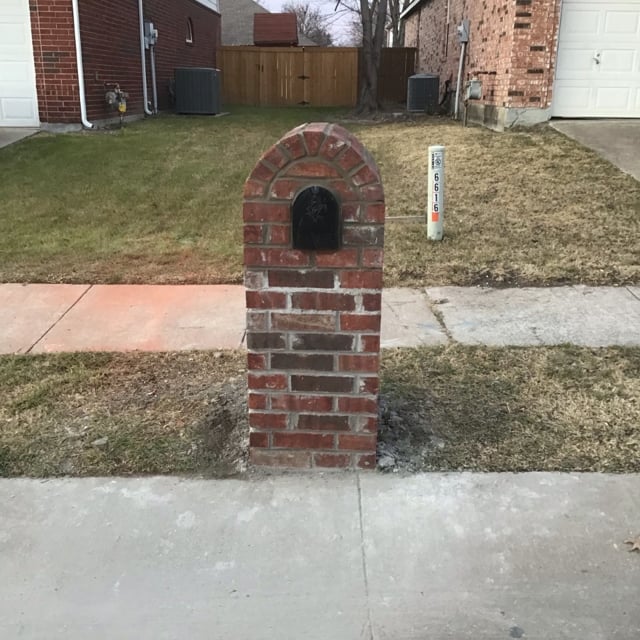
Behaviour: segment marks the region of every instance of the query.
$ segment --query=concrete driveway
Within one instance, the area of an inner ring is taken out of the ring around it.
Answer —
[[[631,175],[640,181],[640,119],[626,119],[622,120],[557,120],[550,123],[552,127],[583,145],[592,149],[625,172]]]
[[[36,128],[8,128],[0,127],[0,149],[18,141],[33,135],[40,130]]]

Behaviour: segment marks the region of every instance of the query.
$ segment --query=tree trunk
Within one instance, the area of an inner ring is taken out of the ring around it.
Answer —
[[[380,106],[378,98],[378,77],[381,54],[385,36],[385,27],[387,12],[387,0],[379,0],[370,7],[368,0],[360,0],[361,15],[363,30],[363,83],[357,110],[358,113],[369,113],[377,111]]]

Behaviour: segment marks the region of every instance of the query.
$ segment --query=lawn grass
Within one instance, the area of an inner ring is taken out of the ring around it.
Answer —
[[[452,347],[390,350],[383,352],[380,453],[402,470],[551,471],[640,472],[640,348],[591,349],[574,347],[520,348]],[[197,473],[218,476],[244,470],[247,450],[245,355],[239,352],[195,352],[162,354],[68,354],[0,357],[0,476],[30,476]]]
[[[234,108],[230,116],[219,118],[163,116],[128,125],[121,131],[59,135],[42,134],[0,151],[0,281],[33,282],[223,283],[241,282],[241,186],[260,155],[287,130],[307,120],[341,120],[343,111]],[[394,123],[345,122],[374,153],[383,173],[389,216],[423,214],[426,200],[426,156],[429,143],[447,145],[447,201],[445,242],[427,243],[423,224],[391,223],[387,224],[386,285],[513,284],[543,285],[563,283],[622,284],[640,281],[640,184],[580,145],[547,127],[500,134],[478,127],[463,128],[444,117]]]
[[[0,281],[95,283],[220,283],[241,281],[241,201],[243,184],[260,154],[305,116],[313,118],[327,117],[326,111],[240,109],[232,115],[218,118],[163,116],[133,123],[116,130],[57,135],[43,134],[0,151]]]

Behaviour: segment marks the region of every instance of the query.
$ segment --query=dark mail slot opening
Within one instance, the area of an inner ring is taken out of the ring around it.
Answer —
[[[340,205],[335,195],[326,188],[319,186],[311,186],[302,190],[296,197],[292,205],[292,245],[294,249],[305,250],[336,250],[340,248],[341,234]]]

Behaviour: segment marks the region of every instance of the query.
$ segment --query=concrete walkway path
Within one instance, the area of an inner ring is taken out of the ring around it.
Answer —
[[[592,149],[623,171],[631,175],[640,181],[640,119],[624,119],[616,120],[599,119],[601,120],[555,120],[550,123],[552,127],[583,145]]]
[[[36,640],[301,640],[510,640],[632,640],[640,637],[640,558],[624,541],[640,534],[640,475],[544,474],[432,474],[404,477],[371,474],[284,476],[215,481],[169,478],[118,479],[0,480],[0,638]]]
[[[200,349],[230,349],[242,347],[245,323],[244,287],[229,285],[146,286],[142,285],[43,285],[1,284],[0,289],[0,353],[40,353],[82,351],[162,351]],[[392,347],[445,344],[452,341],[464,344],[509,345],[529,346],[568,343],[587,346],[640,345],[640,287],[600,287],[573,286],[553,288],[499,289],[442,287],[423,290],[387,289],[383,292],[382,347]]]
[[[0,127],[0,148],[6,147],[14,143],[38,133],[39,129],[35,128],[29,128],[23,127],[19,128],[7,127]]]

